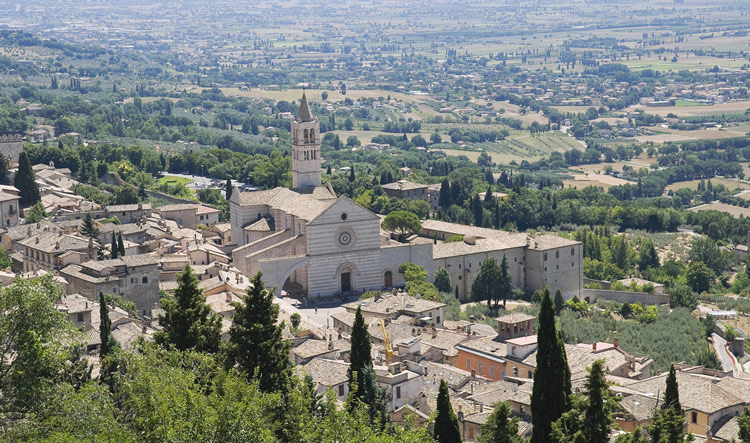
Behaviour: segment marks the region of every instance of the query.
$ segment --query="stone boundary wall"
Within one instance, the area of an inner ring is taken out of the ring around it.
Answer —
[[[590,303],[594,303],[597,299],[612,300],[621,303],[639,303],[645,305],[657,305],[669,303],[669,295],[665,294],[652,294],[637,292],[632,292],[590,289],[582,289],[580,298],[584,300],[588,298]]]

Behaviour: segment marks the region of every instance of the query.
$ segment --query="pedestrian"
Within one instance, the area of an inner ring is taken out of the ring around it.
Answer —
[[[319,313],[318,312],[318,308],[316,306],[315,310],[315,314]]]

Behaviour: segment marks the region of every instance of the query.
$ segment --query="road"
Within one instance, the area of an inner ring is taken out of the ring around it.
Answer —
[[[712,337],[714,343],[714,347],[719,358],[722,364],[723,370],[726,371],[732,370],[735,376],[737,371],[735,367],[734,359],[726,349],[726,341],[722,337],[713,332]]]
[[[329,318],[332,314],[345,311],[341,304],[346,303],[339,300],[335,302],[323,302],[309,303],[304,305],[295,299],[284,296],[282,300],[295,307],[300,314],[307,317],[312,322],[321,327],[333,328],[333,320]]]

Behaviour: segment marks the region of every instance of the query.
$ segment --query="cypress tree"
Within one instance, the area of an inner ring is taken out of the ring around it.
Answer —
[[[330,164],[327,167],[327,175],[331,175],[332,172]]]
[[[458,419],[451,406],[449,393],[447,385],[443,379],[441,379],[437,401],[437,414],[434,426],[434,439],[439,443],[461,443],[461,437],[459,427]]]
[[[0,154],[0,185],[10,185],[9,171],[8,166],[8,159],[4,155]]]
[[[117,240],[118,244],[118,254],[121,256],[125,256],[125,250],[124,243],[121,232],[118,232],[118,236]]]
[[[111,259],[115,259],[118,258],[119,247],[117,241],[114,231],[112,232],[111,247]]]
[[[607,383],[605,379],[604,366],[603,360],[596,360],[591,366],[586,383],[587,394],[588,400],[585,413],[583,425],[584,434],[589,442],[603,442],[608,441],[611,428],[612,421],[607,403]]]
[[[350,386],[353,380],[353,372],[360,374],[365,367],[372,365],[370,336],[361,311],[361,307],[358,307],[356,312],[351,334],[351,348],[350,359],[349,378]]]
[[[512,295],[513,286],[512,277],[509,271],[509,267],[506,255],[504,255],[499,268],[500,276],[500,285],[497,292],[496,292],[503,301],[503,307],[505,310],[507,299],[511,297]],[[496,298],[495,302],[496,306],[499,301]]]
[[[231,178],[228,178],[226,184],[225,194],[225,198],[228,202],[229,201],[232,195],[233,191]]]
[[[355,169],[353,164],[351,164],[350,168],[350,172],[349,181],[352,182],[355,180]]]
[[[499,203],[495,202],[493,214],[494,218],[494,221],[493,219],[495,229],[500,229],[501,225],[501,220]]]
[[[569,410],[569,399],[571,386],[569,369],[564,348],[556,329],[554,308],[548,290],[544,290],[539,317],[539,326],[537,334],[538,349],[537,354],[537,368],[535,373],[531,403],[533,430],[530,443],[541,443],[546,442],[551,430],[552,423],[561,417],[563,413]]]
[[[111,337],[111,321],[108,314],[108,307],[105,300],[104,294],[100,291],[99,295],[100,313],[100,339],[101,343],[100,350],[100,359],[102,359],[111,352],[112,348]]]
[[[478,194],[472,199],[472,209],[474,217],[475,226],[479,227],[483,227],[483,206]]]
[[[19,157],[19,166],[14,181],[14,185],[20,192],[21,200],[21,204],[31,205],[41,200],[40,193],[31,164],[25,151],[22,151]]]
[[[159,322],[164,330],[155,334],[155,340],[158,344],[175,346],[179,351],[190,350],[201,352],[217,352],[221,335],[221,321],[218,315],[213,313],[205,301],[205,297],[198,287],[198,280],[189,264],[178,276],[177,280],[178,284],[174,298],[168,298],[161,304],[166,314],[159,316]]]
[[[678,411],[682,412],[679,396],[678,384],[676,378],[676,373],[674,365],[670,365],[669,373],[666,379],[666,387],[664,397],[664,401],[661,407],[663,409],[673,408]]]
[[[279,306],[273,303],[274,295],[264,287],[260,271],[251,279],[252,286],[248,290],[243,302],[234,304],[235,312],[231,328],[226,363],[227,367],[238,367],[250,376],[257,376],[261,390],[265,392],[282,391],[286,389],[291,372],[289,357],[290,344],[282,335],[284,324],[277,325]]]
[[[444,209],[448,209],[452,203],[452,198],[451,193],[450,184],[447,178],[442,180],[439,197],[439,206]]]

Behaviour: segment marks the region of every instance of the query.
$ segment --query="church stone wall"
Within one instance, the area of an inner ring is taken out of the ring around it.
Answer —
[[[412,263],[423,266],[428,273],[427,281],[431,281],[434,277],[434,270],[432,254],[432,243],[416,244],[402,244],[394,243],[394,245],[381,248],[382,253],[381,258],[381,267],[382,271],[381,280],[381,286],[385,286],[385,273],[389,271],[391,272],[393,286],[397,286],[405,283],[403,275],[399,273],[399,266],[403,263]]]
[[[449,275],[451,284],[454,289],[458,286],[458,296],[460,300],[468,300],[471,296],[471,286],[481,267],[481,263],[486,259],[493,258],[500,264],[504,256],[508,263],[509,272],[513,280],[514,287],[520,289],[524,289],[526,282],[526,274],[524,248],[518,247],[499,250],[488,251],[435,259],[434,264],[435,271],[441,268],[445,268]]]
[[[538,290],[543,290],[547,285],[553,295],[557,288],[561,290],[563,296],[567,299],[580,295],[583,285],[582,252],[582,244],[543,250],[527,249],[526,254],[527,261],[526,268],[526,292],[532,292]]]

